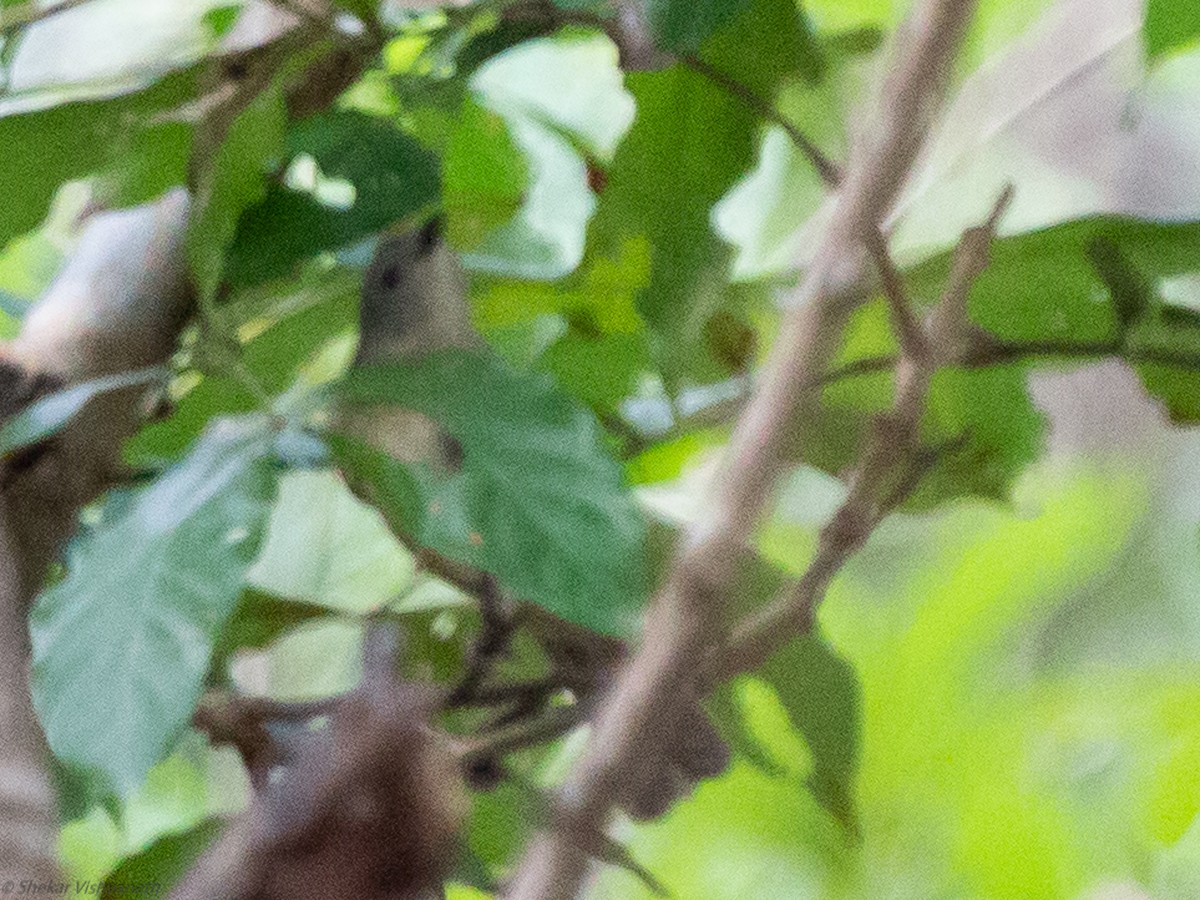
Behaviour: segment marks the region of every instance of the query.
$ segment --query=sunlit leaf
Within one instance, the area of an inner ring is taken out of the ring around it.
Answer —
[[[365,613],[379,608],[411,586],[414,565],[408,553],[399,545],[377,513],[350,493],[343,481],[330,472],[291,472],[281,479],[278,497],[259,558],[246,575],[248,583],[263,592],[353,613]]]
[[[469,267],[497,274],[540,279],[558,278],[573,270],[583,257],[585,232],[596,204],[589,186],[589,160],[607,161],[633,118],[633,103],[622,87],[615,50],[608,41],[595,37],[533,40],[502,55],[482,66],[471,79],[471,89],[480,104],[503,119],[512,142],[524,156],[527,174],[516,215],[465,249],[464,261]],[[497,157],[493,148],[489,160],[508,169],[494,174],[495,184],[507,184],[506,196],[523,172],[510,153]],[[462,130],[461,125],[453,140],[457,154],[481,142],[478,129]],[[447,183],[452,196],[470,188]],[[451,208],[452,213],[466,214],[468,210]]]
[[[1200,9],[1191,0],[1148,0],[1144,36],[1147,55],[1152,60],[1200,40]]]

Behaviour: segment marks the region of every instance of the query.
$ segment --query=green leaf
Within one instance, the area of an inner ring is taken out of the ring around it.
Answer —
[[[272,183],[242,215],[230,252],[227,275],[234,284],[250,284],[287,274],[297,262],[327,250],[337,250],[421,210],[438,198],[437,160],[413,138],[387,121],[354,111],[336,110],[314,115],[292,126],[286,135],[285,162],[291,167],[284,183]],[[329,196],[331,183],[346,196]]]
[[[611,257],[632,238],[648,241],[651,253],[650,279],[638,294],[638,310],[661,338],[659,350],[663,367],[673,376],[685,372],[697,381],[715,381],[730,374],[713,359],[706,346],[705,327],[711,316],[729,302],[723,291],[727,276],[728,250],[710,226],[713,207],[752,165],[756,135],[763,123],[755,111],[726,88],[694,70],[678,65],[662,71],[630,73],[626,85],[637,101],[638,115],[630,132],[617,151],[592,229],[591,253]],[[756,0],[701,46],[698,56],[714,70],[737,80],[770,101],[782,79],[795,72],[804,57],[805,33],[801,16],[792,0]]]
[[[589,162],[609,160],[633,118],[633,104],[623,88],[615,50],[606,39],[596,36],[529,41],[484,64],[470,79],[471,90],[480,105],[504,119],[512,143],[524,156],[523,166],[502,145],[489,150],[475,149],[494,140],[469,119],[458,126],[451,140],[451,159],[481,157],[492,164],[489,181],[499,192],[478,193],[478,214],[462,204],[469,199],[476,179],[465,177],[461,163],[448,173],[447,193],[458,202],[449,211],[468,220],[466,229],[451,221],[452,236],[480,230],[473,218],[480,215],[487,226],[519,199],[518,212],[465,248],[464,264],[479,271],[530,279],[558,279],[575,269],[583,258],[586,229],[596,204],[589,186]],[[518,178],[525,182],[519,196],[513,198],[513,187]]]
[[[854,784],[860,756],[862,707],[861,689],[854,669],[820,635],[808,634],[792,641],[776,654],[756,673],[774,688],[793,725],[804,737],[812,753],[813,767],[807,783],[818,801],[850,831],[858,831],[854,800]]]
[[[1113,303],[1119,327],[1122,335],[1145,315],[1151,304],[1150,291],[1142,276],[1123,255],[1120,248],[1111,239],[1101,236],[1091,241],[1087,246],[1086,251],[1097,273],[1107,288]]]
[[[488,234],[511,219],[520,209],[529,175],[527,163],[519,148],[512,140],[505,119],[469,99],[463,106],[450,137],[443,159],[443,190],[449,238],[454,246],[465,249],[480,245]]]
[[[59,432],[96,396],[115,390],[144,385],[164,380],[168,373],[163,367],[154,367],[141,370],[97,378],[41,397],[15,416],[0,424],[0,457],[7,456],[15,451],[31,446]]]
[[[381,512],[392,531],[411,539],[423,533],[425,508],[420,484],[410,471],[385,452],[348,435],[331,433],[326,436],[333,456],[343,470],[353,474],[356,489],[366,494],[366,499]]]
[[[282,149],[286,114],[282,90],[272,85],[258,95],[233,121],[212,162],[201,174],[187,237],[188,258],[195,278],[202,304],[215,299],[225,270],[226,253],[235,238],[240,217],[249,208],[263,200],[267,192],[265,174]]]
[[[722,26],[735,16],[745,11],[750,6],[750,0],[646,0],[646,11],[648,20],[658,44],[665,49],[675,52],[693,52]]]
[[[53,751],[68,764],[102,772],[122,795],[133,791],[186,725],[200,691],[215,640],[236,606],[248,568],[259,548],[276,482],[270,455],[273,435],[261,417],[216,422],[187,457],[149,486],[116,498],[105,509],[113,515],[75,540],[69,551],[66,577],[39,596],[31,613],[34,701]]]
[[[153,200],[171,188],[186,183],[193,142],[193,130],[191,125],[179,122],[165,122],[146,127],[116,145],[124,148],[115,164],[111,165],[100,177],[96,188],[98,199],[110,206],[131,206]]]
[[[1148,0],[1145,25],[1143,30],[1146,53],[1151,61],[1171,52],[1185,47],[1200,39],[1200,8],[1191,0]]]
[[[219,679],[223,679],[227,664],[234,653],[242,649],[263,649],[285,633],[303,624],[330,616],[332,611],[327,607],[277,597],[252,589],[244,591],[237,607],[222,629],[212,654],[211,670]]]
[[[995,241],[990,264],[973,283],[968,313],[976,323],[1001,340],[1038,349],[1037,358],[1080,361],[1117,354],[1121,342],[1152,394],[1165,402],[1171,415],[1179,421],[1196,421],[1200,414],[1194,391],[1200,371],[1200,332],[1165,310],[1161,297],[1165,283],[1175,276],[1195,272],[1200,254],[1200,224],[1151,222],[1103,215]],[[915,267],[907,276],[914,295],[930,302],[936,297],[949,269],[949,253]],[[1103,249],[1104,263],[1098,272],[1098,247]],[[1128,334],[1122,329],[1122,317],[1128,317]]]
[[[989,265],[974,282],[970,296],[969,315],[978,325],[1003,340],[1015,342],[1053,341],[1078,342],[1115,340],[1118,336],[1117,319],[1107,285],[1097,272],[1087,248],[1101,239],[1148,279],[1158,279],[1194,269],[1200,250],[1200,225],[1145,222],[1128,218],[1103,216],[1085,219],[994,241]],[[945,253],[914,268],[907,276],[914,294],[929,303],[935,301],[948,274],[952,254]]]
[[[493,346],[519,367],[539,367],[549,371],[567,392],[588,405],[612,412],[636,389],[638,377],[654,368],[646,326],[634,306],[637,290],[645,284],[649,273],[649,252],[644,240],[632,239],[609,256],[589,258],[585,266],[568,277],[548,284],[497,280],[482,287],[473,298],[474,322]]]
[[[704,706],[714,724],[732,751],[771,777],[783,777],[788,772],[760,742],[749,726],[739,703],[733,680],[720,684],[707,699]]]
[[[231,30],[242,10],[241,4],[230,4],[211,8],[201,17],[201,21],[210,31],[214,38],[221,38]]]
[[[442,425],[464,448],[462,470],[448,476],[415,469],[424,509],[416,539],[447,555],[493,572],[515,593],[567,619],[604,633],[629,634],[645,597],[644,524],[616,462],[605,453],[600,430],[592,416],[572,402],[543,377],[518,374],[492,358],[453,352],[437,354],[413,366],[390,366],[352,372],[345,387],[350,400],[370,404],[395,404],[420,412]]]
[[[6,199],[0,208],[0,247],[41,223],[58,188],[65,182],[102,170],[108,170],[127,165],[140,166],[128,151],[137,152],[140,131],[152,117],[185,103],[196,94],[196,74],[190,70],[169,75],[143,91],[111,99],[72,102],[47,109],[0,117],[0,144],[6,148],[0,163],[0,195]]]
[[[920,435],[925,446],[937,453],[937,458],[906,505],[911,509],[927,509],[957,496],[972,495],[1006,502],[1013,482],[1042,451],[1046,420],[1033,405],[1027,390],[1028,369],[1023,365],[1008,365],[975,371],[944,369],[933,376]]]
[[[350,492],[344,481],[329,471],[301,471],[287,473],[281,480],[278,496],[260,555],[246,575],[248,584],[264,592],[354,614],[365,614],[376,611],[410,587],[414,576],[412,558],[398,543],[374,509],[364,504]]]
[[[101,900],[114,900],[140,894],[147,895],[148,886],[154,886],[157,895],[166,896],[171,886],[179,882],[223,830],[227,823],[213,819],[185,832],[166,836],[156,841],[148,848],[122,862],[120,866],[104,879],[104,886],[100,896]]]

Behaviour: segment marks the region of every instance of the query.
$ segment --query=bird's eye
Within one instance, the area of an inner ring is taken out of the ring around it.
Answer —
[[[381,274],[381,281],[382,287],[386,290],[393,290],[400,284],[400,272],[396,266],[388,266]]]

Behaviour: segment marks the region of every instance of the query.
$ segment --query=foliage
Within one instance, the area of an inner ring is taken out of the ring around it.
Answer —
[[[831,193],[795,132],[838,157],[871,122],[862,104],[903,5],[880,0],[648,0],[643,11],[655,64],[634,68],[608,2],[489,3],[395,17],[347,0],[309,47],[280,42],[273,71],[217,81],[205,53],[151,61],[133,86],[0,98],[0,328],[8,335],[61,260],[78,180],[104,205],[138,205],[182,185],[194,196],[185,255],[202,311],[167,372],[123,373],[42,397],[1,426],[0,463],[13,465],[66,427],[95,396],[168,378],[163,411],[124,447],[138,480],[99,499],[31,612],[35,701],[52,750],[90,810],[63,831],[69,868],[106,877],[112,896],[127,882],[176,880],[219,832],[215,819],[245,801],[245,785],[189,727],[204,690],[252,690],[293,702],[339,694],[357,683],[368,625],[389,619],[405,634],[405,675],[455,691],[479,662],[490,585],[526,612],[493,675],[525,687],[557,674],[562,635],[636,643],[639,618],[683,530],[707,528],[714,462],[786,314],[777,300],[822,234]],[[1072,78],[1058,72],[1026,111],[1046,133],[1000,125],[980,137],[944,124],[893,221],[905,296],[919,316],[936,308],[956,265],[953,231],[994,199],[990,180],[952,211],[932,202],[996,141],[1038,158],[1037,191],[1022,190],[968,295],[960,344],[931,375],[909,460],[900,452],[877,501],[888,515],[833,581],[813,627],[756,668],[718,684],[704,707],[733,752],[733,765],[652,824],[628,825],[609,857],[688,898],[832,896],[1080,897],[1109,883],[1139,883],[1155,897],[1187,896],[1197,882],[1200,775],[1196,527],[1174,495],[1198,473],[1174,459],[1200,409],[1200,189],[1180,208],[1139,189],[1174,148],[1195,159],[1195,134],[1172,130],[1127,181],[1103,168],[1100,149],[1065,162],[1052,140]],[[750,616],[805,574],[896,394],[898,341],[888,301],[874,282],[837,341],[773,507],[748,549],[733,612]],[[376,245],[437,215],[467,272],[468,301],[481,345],[368,368],[354,365],[358,294]],[[1155,453],[1069,458],[1046,452],[1057,435],[1032,386],[1060,371],[1120,359],[1175,427],[1154,426]],[[508,756],[499,787],[475,791],[453,897],[480,897],[517,862],[542,792],[560,783],[587,735],[571,728]],[[1195,3],[1155,0],[1113,16],[1154,65],[1123,75],[1124,129],[1158,93],[1200,86]],[[968,100],[992,66],[1036,68],[996,51],[1037,17],[1043,3],[983,2],[954,83]],[[355,434],[353,415],[398,405],[435,423],[449,456],[442,464],[401,462]],[[358,54],[363,68],[327,108],[295,116],[298,77],[343,52]],[[537,698],[536,712],[589,708],[608,673]],[[19,75],[22,41],[71,19],[67,11],[5,33],[4,60]],[[228,808],[190,797],[177,808],[154,793],[177,769]],[[237,24],[231,5],[193,3],[186,15],[215,38]],[[596,886],[596,897],[649,897],[652,888],[616,866]],[[488,732],[482,713],[449,705],[441,724],[461,736]],[[115,43],[129,24],[111,15]]]

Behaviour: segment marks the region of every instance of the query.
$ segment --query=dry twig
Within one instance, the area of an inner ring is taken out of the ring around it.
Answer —
[[[565,900],[576,896],[589,868],[587,855],[579,849],[584,837],[604,829],[610,812],[656,724],[668,719],[680,696],[689,695],[697,664],[724,617],[724,599],[747,540],[782,468],[785,449],[803,425],[803,411],[812,400],[812,386],[825,371],[848,316],[863,297],[857,286],[864,276],[864,240],[889,211],[925,137],[974,5],[970,0],[924,0],[902,30],[889,74],[883,84],[874,131],[856,145],[837,198],[837,207],[751,401],[735,430],[722,478],[718,478],[707,519],[691,530],[648,614],[642,645],[598,714],[590,747],[560,792],[552,828],[536,838],[519,869],[509,896],[514,900]]]

